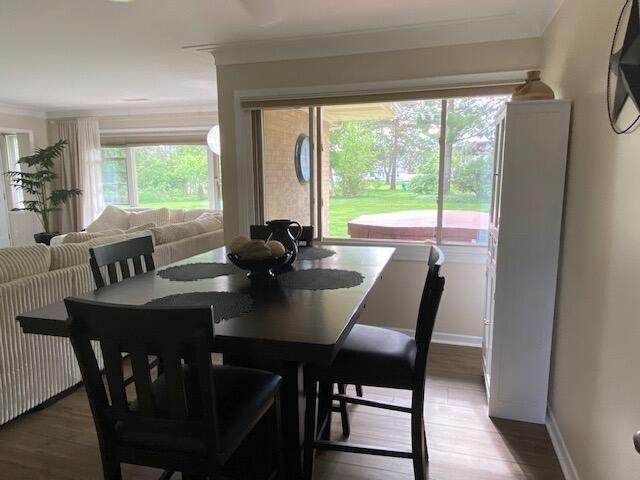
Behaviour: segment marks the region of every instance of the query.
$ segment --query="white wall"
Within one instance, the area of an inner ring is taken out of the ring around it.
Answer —
[[[565,216],[550,390],[550,405],[578,474],[582,480],[628,480],[640,478],[640,455],[633,449],[632,434],[640,428],[640,377],[638,369],[640,331],[638,281],[640,269],[640,198],[637,191],[640,178],[640,131],[624,136],[616,136],[607,123],[606,82],[611,41],[623,0],[566,0],[544,36],[543,79],[553,87],[561,98],[573,99],[574,104],[567,183]]]
[[[437,339],[451,341],[472,342],[481,340],[483,328],[483,320],[485,273],[485,266],[481,263],[460,262],[455,260],[447,261],[445,253],[445,263],[441,272],[447,279],[435,329]],[[415,329],[420,298],[426,275],[426,266],[424,262],[393,260],[387,267],[381,280],[375,288],[360,321],[364,323],[400,329]]]

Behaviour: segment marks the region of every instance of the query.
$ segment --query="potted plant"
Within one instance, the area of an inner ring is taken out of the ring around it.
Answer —
[[[27,194],[23,202],[24,208],[18,209],[33,212],[38,216],[44,231],[33,235],[36,242],[49,245],[50,241],[59,232],[51,232],[50,213],[61,210],[61,206],[74,197],[81,195],[81,189],[52,189],[51,183],[58,178],[54,170],[54,160],[61,155],[68,142],[63,139],[53,145],[42,149],[37,149],[33,155],[20,158],[18,164],[26,166],[22,171],[9,171],[4,174],[11,178],[11,184],[14,188],[22,190]]]

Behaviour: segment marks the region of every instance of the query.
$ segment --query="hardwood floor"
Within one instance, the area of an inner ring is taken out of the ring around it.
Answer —
[[[430,455],[429,478],[435,480],[485,480],[520,479],[553,480],[564,478],[544,426],[489,418],[481,373],[479,349],[434,344],[430,352],[425,410],[427,437]],[[48,479],[85,480],[102,478],[96,437],[84,390],[80,389],[51,406],[28,414],[0,428],[0,479],[23,480]],[[378,457],[332,452],[319,452],[317,456],[315,478],[322,480],[406,480],[414,478],[411,460]],[[350,441],[389,446],[410,446],[410,422],[407,414],[354,405],[350,407],[351,431]],[[365,397],[406,404],[411,400],[409,392],[364,387]],[[123,469],[124,479],[157,479],[159,471],[126,465]],[[334,413],[332,438],[340,439],[339,416]]]

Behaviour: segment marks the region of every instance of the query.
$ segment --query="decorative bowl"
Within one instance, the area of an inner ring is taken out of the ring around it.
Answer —
[[[291,259],[293,252],[287,251],[284,255],[278,258],[270,258],[258,260],[244,259],[239,258],[236,254],[230,253],[227,255],[230,261],[235,265],[244,270],[249,270],[247,277],[251,278],[258,277],[274,277],[274,270],[275,270],[286,265]]]

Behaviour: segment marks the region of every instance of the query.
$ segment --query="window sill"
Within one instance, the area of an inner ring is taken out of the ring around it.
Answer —
[[[392,240],[343,239],[325,239],[320,243],[328,245],[374,246],[387,246],[397,248],[392,259],[396,261],[407,261],[426,262],[429,254],[429,248],[433,243],[427,241],[423,242]],[[485,264],[488,250],[488,246],[447,244],[443,245],[439,245],[445,256],[445,261],[449,263]]]

